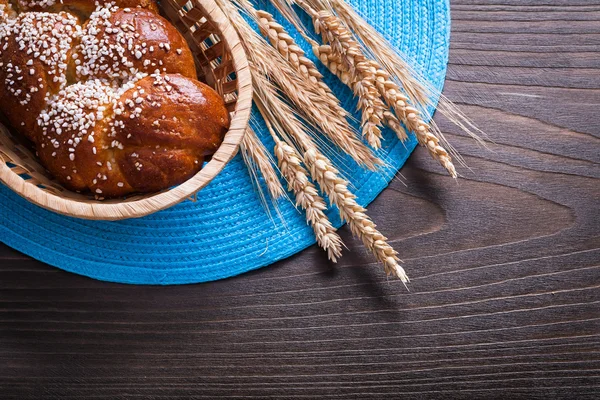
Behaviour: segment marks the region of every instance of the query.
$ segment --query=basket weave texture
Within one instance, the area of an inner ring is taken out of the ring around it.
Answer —
[[[199,79],[216,89],[225,100],[226,105],[232,116],[231,124],[222,144],[202,170],[181,185],[157,193],[131,196],[125,199],[97,201],[92,195],[78,194],[64,188],[50,176],[17,135],[0,122],[0,180],[18,194],[35,204],[63,215],[92,220],[118,220],[145,216],[169,207],[193,196],[210,182],[236,154],[248,123],[252,104],[252,82],[247,59],[236,32],[218,6],[211,0],[162,0],[160,6],[165,16],[176,26],[186,39],[196,59]]]

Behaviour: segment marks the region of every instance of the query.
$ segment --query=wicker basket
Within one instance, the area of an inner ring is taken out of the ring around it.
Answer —
[[[42,207],[64,215],[93,220],[117,220],[144,216],[169,207],[188,198],[192,198],[218,174],[237,152],[249,119],[252,101],[252,85],[247,59],[236,32],[218,6],[211,0],[162,0],[160,5],[164,15],[177,27],[187,40],[196,58],[199,78],[215,88],[224,98],[232,117],[231,125],[221,146],[199,173],[181,185],[159,193],[132,196],[124,199],[97,201],[91,196],[74,193],[64,188],[49,176],[45,169],[19,139],[0,123],[0,180],[21,196]]]

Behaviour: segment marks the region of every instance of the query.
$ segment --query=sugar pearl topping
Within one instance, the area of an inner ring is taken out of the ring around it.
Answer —
[[[140,72],[136,66],[142,65],[144,71],[152,71],[162,66],[162,62],[154,60],[159,54],[150,55],[156,51],[154,47],[143,41],[135,26],[128,22],[116,20],[113,16],[120,8],[110,5],[104,7],[100,7],[93,13],[84,29],[80,44],[77,48],[77,53],[82,55],[75,60],[77,76],[92,77],[105,77],[109,79],[125,79],[129,76]],[[170,48],[169,43],[161,43],[161,53],[168,52]],[[123,9],[126,14],[130,9]]]
[[[77,146],[83,139],[95,144],[94,133],[96,122],[113,113],[121,114],[126,106],[119,100],[123,93],[134,87],[136,82],[145,76],[140,74],[130,81],[118,87],[107,84],[104,80],[96,79],[71,85],[62,90],[50,101],[48,106],[40,115],[37,121],[42,130],[42,134],[57,148],[63,143],[68,143],[70,152],[74,153]],[[112,118],[108,125],[110,131],[107,136],[112,137],[116,136],[116,128],[120,127],[120,123]],[[109,147],[123,149],[123,145],[116,140],[112,140]],[[64,132],[68,132],[68,137],[62,137]],[[96,147],[93,147],[93,153],[96,154]]]
[[[78,23],[77,18],[67,13],[22,13],[15,19],[9,19],[0,24],[0,55],[8,49],[11,38],[15,39],[17,46],[17,50],[23,52],[27,58],[26,67],[19,66],[15,63],[9,62],[1,66],[6,71],[5,86],[9,92],[18,97],[23,105],[29,102],[31,94],[39,90],[42,86],[41,77],[37,82],[31,83],[29,87],[24,88],[19,83],[27,76],[34,76],[37,72],[33,66],[35,61],[39,61],[44,65],[46,73],[51,81],[58,84],[61,88],[67,85],[66,75],[68,56],[75,39],[81,35],[81,29]]]
[[[70,144],[73,151],[84,137],[89,133],[88,141],[93,142],[93,129],[97,120],[104,118],[104,113],[111,104],[116,103],[118,93],[100,80],[92,80],[82,83],[77,83],[61,90],[49,104],[47,109],[42,112],[38,118],[38,123],[42,129],[42,133],[58,148],[63,141]],[[70,137],[60,140],[63,132],[69,132]]]
[[[56,0],[29,0],[31,1],[23,0],[19,0],[19,4],[22,9],[30,9],[34,8],[43,9],[49,8],[55,5],[56,4]]]

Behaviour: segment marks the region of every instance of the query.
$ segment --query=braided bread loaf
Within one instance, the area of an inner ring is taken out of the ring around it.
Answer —
[[[0,92],[0,110],[13,128],[34,143],[40,161],[63,186],[78,192],[91,192],[98,198],[121,197],[133,193],[158,191],[183,182],[199,171],[205,159],[217,150],[229,126],[229,116],[222,99],[213,89],[196,80],[193,56],[184,39],[170,23],[157,14],[156,5],[148,0],[120,0],[116,3],[102,4],[88,0],[20,0],[12,5],[0,0],[0,82],[5,86]]]

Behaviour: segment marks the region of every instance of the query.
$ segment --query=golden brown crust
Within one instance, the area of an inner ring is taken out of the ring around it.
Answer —
[[[124,196],[136,192],[153,192],[182,183],[199,171],[205,158],[215,152],[228,128],[229,117],[222,99],[213,89],[197,81],[175,74],[145,77],[122,93],[111,88],[98,80],[75,84],[64,89],[43,115],[48,114],[50,123],[44,124],[44,134],[37,148],[40,158],[51,173],[72,190],[92,192],[103,198]],[[64,122],[59,135],[53,121],[58,119]],[[81,98],[94,99],[86,105],[82,105]]]
[[[62,90],[41,115],[41,128],[42,132],[37,143],[37,152],[42,162],[51,173],[55,177],[64,185],[72,190],[83,191],[90,189],[95,175],[105,173],[106,163],[110,159],[111,154],[101,152],[107,140],[106,135],[109,131],[109,127],[112,105],[117,96],[111,88],[98,81],[91,81],[84,83],[77,83]],[[89,103],[82,101],[83,98],[90,99]],[[62,124],[55,124],[59,120]]]
[[[26,13],[19,15],[16,19],[4,24],[0,28],[0,80],[5,86],[0,92],[0,109],[15,129],[30,139],[35,141],[37,127],[36,118],[46,106],[48,97],[56,93],[66,85],[65,74],[67,61],[73,44],[72,40],[79,29],[76,18],[66,13]]]
[[[126,79],[138,73],[178,73],[191,78],[197,78],[192,54],[184,38],[167,20],[147,10],[141,9],[128,9],[105,8],[94,12],[88,22],[84,25],[82,37],[74,55],[70,68],[76,80],[101,78],[112,79]]]
[[[120,166],[130,185],[137,191],[143,192],[156,190],[181,183],[193,176],[201,167],[205,157],[213,154],[221,143],[229,125],[229,116],[221,97],[209,86],[177,74],[146,77],[137,83],[136,87],[126,92],[120,99],[125,106],[123,112],[115,117],[116,123],[122,128],[117,131],[116,139],[130,151],[121,153]],[[126,106],[135,103],[134,107]]]
[[[222,98],[211,87],[196,80],[189,79],[178,74],[166,74],[168,75],[150,76],[138,81],[134,87],[123,94],[119,100],[126,106],[115,119],[123,128],[117,132],[116,139],[129,146],[159,146],[168,148],[187,147],[202,149],[204,155],[211,155],[216,151],[222,140],[229,123],[229,117]],[[204,135],[198,135],[198,131],[203,131]]]

